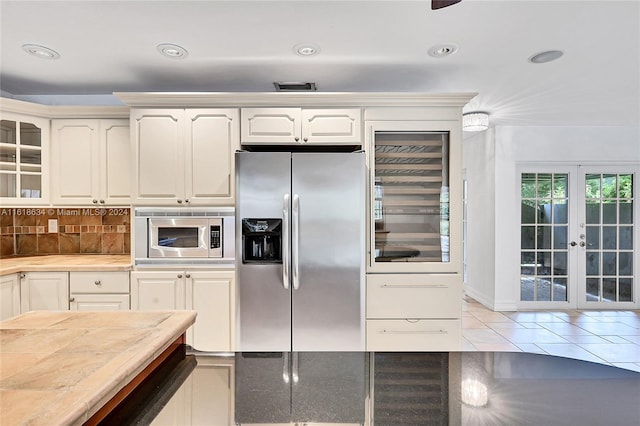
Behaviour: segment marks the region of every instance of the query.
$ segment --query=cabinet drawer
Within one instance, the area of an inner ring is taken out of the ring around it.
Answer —
[[[70,293],[129,293],[129,272],[70,272]]]
[[[366,351],[460,351],[462,347],[462,327],[461,320],[367,320],[366,324],[367,330]]]
[[[456,274],[367,274],[367,319],[438,318],[448,318],[452,319],[461,318],[462,301],[461,276]]]

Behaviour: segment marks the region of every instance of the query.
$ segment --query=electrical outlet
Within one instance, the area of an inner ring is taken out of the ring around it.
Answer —
[[[58,231],[58,220],[56,219],[48,219],[48,233],[57,233]]]

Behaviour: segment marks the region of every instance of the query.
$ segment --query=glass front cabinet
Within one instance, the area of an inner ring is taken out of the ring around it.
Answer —
[[[3,113],[0,122],[0,198],[3,202],[11,204],[41,204],[47,202],[47,187],[45,182],[47,161],[47,143],[49,136],[49,120]]]
[[[366,123],[366,132],[370,178],[370,199],[368,253],[367,272],[372,273],[462,273],[462,184],[459,121],[371,121]]]

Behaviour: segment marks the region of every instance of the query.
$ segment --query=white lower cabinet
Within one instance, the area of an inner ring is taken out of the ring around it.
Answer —
[[[367,317],[366,348],[370,351],[452,351],[461,350],[462,344],[462,287],[461,276],[457,274],[367,274]]]
[[[7,319],[20,314],[20,282],[17,274],[14,273],[0,277],[0,321]]]
[[[234,271],[136,271],[131,273],[131,307],[135,310],[168,310],[185,309],[197,311],[196,323],[187,330],[187,343],[197,350],[209,352],[224,352],[231,351],[233,347],[232,335],[233,317],[232,312],[235,275]]]
[[[130,303],[129,288],[129,272],[70,272],[69,277],[70,297],[69,301],[71,310],[91,310],[98,311],[121,310],[129,310]]]
[[[21,312],[24,313],[35,310],[69,310],[69,272],[28,272],[20,274],[20,286]]]

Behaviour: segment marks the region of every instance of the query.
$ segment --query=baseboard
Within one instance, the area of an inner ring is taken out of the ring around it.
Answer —
[[[478,292],[474,288],[469,286],[465,286],[465,293],[472,298],[486,307],[492,310],[494,309],[493,305],[493,301],[489,298],[488,298],[483,294]]]

